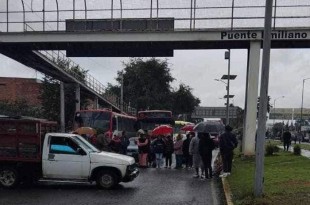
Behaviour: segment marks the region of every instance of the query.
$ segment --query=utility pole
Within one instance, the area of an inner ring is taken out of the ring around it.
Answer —
[[[123,75],[123,71],[121,74],[121,92],[120,107],[122,108],[120,108],[123,113],[123,86],[124,82]]]
[[[300,115],[301,120],[301,124],[302,124],[303,118],[303,106],[304,92],[304,85],[306,80],[310,79],[310,78],[307,78],[303,79],[302,94],[301,110],[301,117]]]
[[[266,123],[266,119],[268,95],[269,72],[270,66],[270,60],[271,38],[271,26],[272,18],[273,0],[266,0],[265,11],[265,23],[264,27],[263,50],[262,68],[261,77],[260,100],[260,106],[258,120],[258,124],[256,144],[256,157],[255,159],[256,163],[255,172],[255,176],[254,195],[257,197],[261,197],[263,193],[264,171],[264,147],[265,143]]]

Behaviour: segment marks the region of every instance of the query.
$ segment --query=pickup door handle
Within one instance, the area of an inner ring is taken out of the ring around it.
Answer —
[[[51,161],[55,161],[55,160],[54,157],[55,159],[55,154],[48,154],[48,160]]]

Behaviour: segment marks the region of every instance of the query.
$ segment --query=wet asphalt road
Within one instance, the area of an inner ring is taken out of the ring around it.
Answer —
[[[222,189],[221,180],[215,178],[211,180],[202,180],[192,178],[193,170],[181,169],[183,170],[147,168],[149,169],[141,169],[140,175],[133,182],[125,183],[121,183],[115,190],[98,190],[94,184],[76,184],[41,182],[34,186],[21,186],[13,190],[0,189],[0,204],[7,205],[62,205],[66,204],[75,205],[120,204],[133,205],[152,205],[156,204],[187,205],[219,205],[224,204],[224,197]]]

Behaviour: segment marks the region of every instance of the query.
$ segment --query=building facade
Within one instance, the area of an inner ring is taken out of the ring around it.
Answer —
[[[15,102],[17,101],[24,100],[31,106],[39,106],[41,105],[41,101],[39,98],[41,90],[42,85],[42,81],[41,81],[37,79],[21,78],[1,77],[0,78],[0,101],[4,101]]]

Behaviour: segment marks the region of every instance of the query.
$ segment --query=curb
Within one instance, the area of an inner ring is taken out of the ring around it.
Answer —
[[[234,205],[232,201],[232,196],[231,198],[232,194],[231,191],[230,186],[227,179],[225,178],[220,178],[222,179],[222,183],[225,195],[227,205]]]

